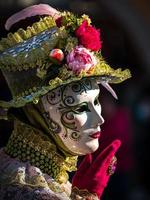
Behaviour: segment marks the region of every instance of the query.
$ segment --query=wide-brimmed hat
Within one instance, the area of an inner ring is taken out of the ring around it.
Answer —
[[[8,102],[0,101],[0,107],[21,107],[30,102],[37,103],[40,97],[51,90],[63,85],[86,78],[92,78],[103,83],[119,83],[131,77],[130,71],[127,69],[123,71],[120,68],[116,70],[112,68],[106,63],[101,54],[101,48],[102,44],[100,36],[100,31],[91,25],[91,20],[87,15],[77,16],[70,12],[60,12],[44,4],[32,6],[25,9],[14,15],[8,19],[5,26],[8,31],[11,26],[19,21],[29,17],[39,15],[41,19],[25,29],[20,27],[15,33],[8,33],[7,38],[3,38],[0,42],[0,67],[10,89],[12,94],[12,100]]]

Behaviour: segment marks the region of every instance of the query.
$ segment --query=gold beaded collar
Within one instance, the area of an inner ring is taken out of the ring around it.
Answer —
[[[16,158],[24,162],[28,161],[32,165],[39,168],[42,172],[47,174],[51,176],[53,178],[59,183],[66,183],[68,179],[68,176],[67,171],[69,172],[74,171],[76,170],[77,156],[67,157],[65,158],[57,152],[56,146],[50,142],[48,137],[41,132],[41,131],[30,126],[17,120],[16,122],[15,120],[14,130],[10,138],[6,147],[5,148],[5,152],[12,157]]]

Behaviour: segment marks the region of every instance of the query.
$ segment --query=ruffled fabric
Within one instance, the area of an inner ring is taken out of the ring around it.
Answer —
[[[38,22],[32,23],[34,24],[30,27],[29,25],[26,30],[25,30],[21,28],[16,32],[14,33],[8,33],[7,38],[2,38],[0,41],[0,51],[4,51],[6,49],[14,46],[18,44],[19,43],[23,42],[28,39],[42,32],[43,31],[55,26],[56,26],[56,24],[54,18],[50,16],[46,16],[46,17],[40,19],[40,21]]]
[[[29,199],[36,200],[49,200],[47,199],[56,200],[68,200],[70,199],[71,185],[68,181],[66,184],[58,184],[56,181],[46,174],[43,174],[39,168],[33,166],[28,162],[20,162],[19,160],[12,158],[5,153],[3,149],[1,149],[0,152],[1,163],[0,168],[0,200],[24,200],[26,199],[31,200]]]

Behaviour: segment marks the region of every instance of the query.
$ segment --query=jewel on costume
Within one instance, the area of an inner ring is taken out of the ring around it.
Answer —
[[[114,174],[116,170],[117,160],[118,159],[114,156],[112,159],[108,169],[108,175],[110,175],[110,176]]]

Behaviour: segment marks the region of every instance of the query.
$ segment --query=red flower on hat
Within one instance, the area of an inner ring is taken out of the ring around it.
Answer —
[[[80,26],[75,30],[75,34],[79,41],[79,44],[84,46],[84,47],[94,51],[96,51],[100,50],[102,46],[101,47],[100,35],[100,31],[96,29],[90,25],[89,26],[87,20],[84,20]]]
[[[63,17],[62,16],[58,18],[55,20],[57,26],[60,28],[62,24]]]

